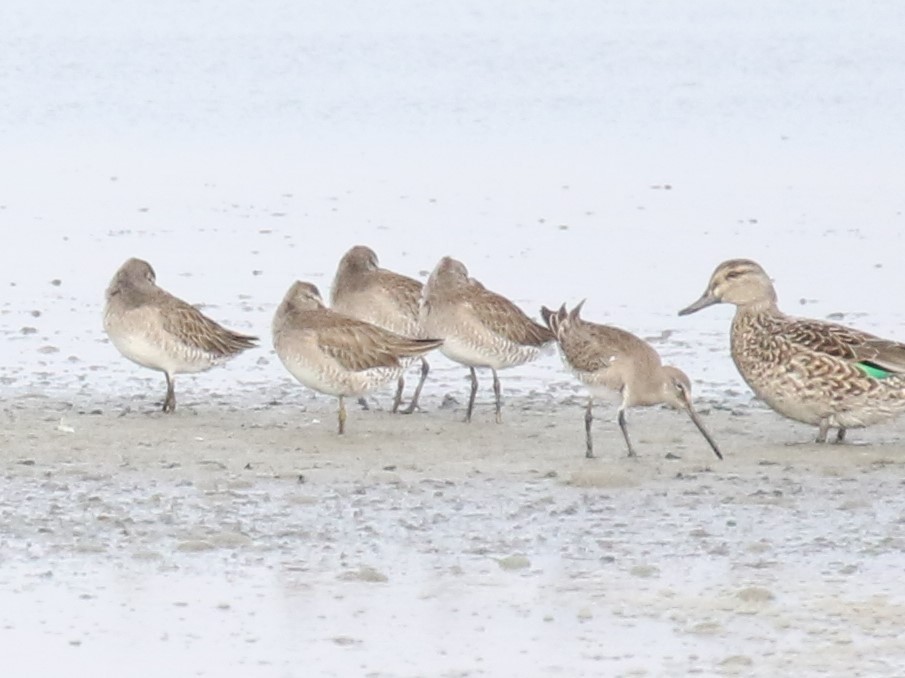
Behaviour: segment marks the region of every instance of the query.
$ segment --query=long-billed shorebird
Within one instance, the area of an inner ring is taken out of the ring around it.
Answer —
[[[104,313],[104,328],[114,346],[128,359],[142,366],[164,372],[166,379],[167,391],[162,410],[167,413],[175,411],[176,403],[174,387],[176,373],[200,373],[256,345],[257,338],[228,330],[204,315],[197,309],[157,286],[155,273],[149,262],[131,257],[117,271],[106,291],[106,301]]]
[[[677,368],[662,364],[659,355],[648,343],[631,333],[616,327],[603,325],[583,320],[580,316],[583,301],[569,312],[564,305],[556,312],[542,306],[541,314],[557,340],[563,360],[579,380],[586,385],[590,394],[585,415],[586,457],[593,458],[592,427],[594,397],[622,396],[617,418],[625,440],[630,458],[636,456],[627,428],[625,410],[630,407],[663,404],[686,412],[710,445],[717,457],[722,459],[722,455],[716,443],[705,428],[693,406],[690,381],[686,374]]]
[[[450,257],[443,257],[437,264],[424,287],[422,299],[421,320],[422,329],[428,335],[444,339],[440,351],[449,358],[470,368],[471,388],[465,419],[470,422],[478,385],[475,367],[488,367],[492,370],[496,421],[501,423],[501,393],[497,370],[520,365],[536,358],[542,346],[554,340],[552,332],[546,327],[535,322],[508,299],[485,288],[482,284],[470,277],[464,264]]]
[[[346,417],[344,397],[362,395],[399,377],[404,368],[404,358],[419,356],[439,346],[441,340],[404,337],[367,322],[337,312],[326,307],[316,286],[310,283],[297,281],[289,289],[274,316],[272,327],[274,348],[285,367],[302,384],[317,391],[339,397],[338,432],[344,434]]]
[[[730,331],[731,354],[739,372],[758,397],[775,411],[791,419],[818,427],[817,442],[826,442],[829,428],[837,428],[836,442],[843,442],[847,429],[868,426],[905,412],[905,344],[888,340],[834,323],[788,316],[779,310],[774,286],[762,267],[752,260],[735,259],[722,262],[714,271],[703,296],[678,313],[685,316],[717,303],[735,304],[736,310]]]
[[[376,325],[400,335],[413,338],[422,338],[419,318],[422,283],[406,276],[379,267],[378,257],[371,248],[364,246],[354,246],[341,258],[331,289],[331,309]],[[407,414],[415,411],[424,384],[429,372],[429,362],[421,355],[421,374],[410,404],[401,412]],[[391,412],[399,412],[404,386],[404,376],[400,374]],[[415,359],[403,359],[406,366]]]

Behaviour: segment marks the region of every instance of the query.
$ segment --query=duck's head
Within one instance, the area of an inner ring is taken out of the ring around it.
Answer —
[[[772,282],[762,267],[754,261],[746,259],[733,259],[722,262],[714,271],[703,295],[696,301],[679,312],[679,316],[690,314],[717,303],[729,303],[742,306],[764,302],[776,303],[776,295]]]

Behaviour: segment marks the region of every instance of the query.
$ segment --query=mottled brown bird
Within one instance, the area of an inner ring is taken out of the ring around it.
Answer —
[[[496,421],[501,423],[501,393],[497,370],[520,365],[536,358],[542,346],[554,340],[553,334],[548,328],[535,322],[513,303],[504,297],[485,288],[482,284],[470,277],[464,264],[450,257],[443,257],[433,270],[423,290],[421,324],[425,333],[444,339],[440,351],[451,359],[470,368],[471,388],[465,421],[471,420],[477,389],[476,367],[488,367],[492,370]]]
[[[331,306],[334,310],[384,328],[399,335],[415,338],[423,338],[420,323],[420,302],[423,285],[419,281],[380,267],[377,255],[371,248],[364,246],[354,246],[341,258],[331,289]],[[401,412],[408,415],[416,410],[422,389],[429,372],[429,364],[425,357],[420,356],[421,373],[411,401]],[[399,412],[404,386],[404,376],[400,374],[391,412]],[[415,359],[408,358],[403,360],[407,368]]]
[[[542,306],[541,313],[548,326],[557,338],[563,360],[577,378],[586,385],[590,394],[585,415],[586,457],[593,458],[592,427],[594,398],[618,396],[621,401],[617,417],[630,457],[635,455],[626,424],[625,410],[630,407],[663,404],[686,412],[710,445],[717,457],[722,459],[722,455],[716,443],[704,426],[693,406],[690,381],[686,374],[677,368],[662,365],[659,355],[649,344],[633,334],[619,328],[586,321],[580,317],[583,301],[568,313],[564,305],[556,312]]]
[[[113,345],[128,359],[142,366],[163,372],[166,378],[167,390],[162,410],[169,414],[176,409],[175,387],[175,374],[200,372],[220,363],[255,345],[257,338],[229,330],[202,314],[199,310],[157,286],[155,273],[149,262],[131,257],[117,271],[107,289],[104,316],[104,328]]]
[[[843,442],[847,429],[869,426],[905,412],[905,345],[834,323],[788,316],[779,310],[774,286],[763,268],[751,259],[726,260],[716,268],[703,295],[678,315],[687,315],[717,303],[732,303],[737,307],[730,331],[731,355],[741,375],[758,397],[775,411],[791,419],[818,427],[817,442],[826,442],[829,429],[837,428],[836,442]]]
[[[272,330],[274,348],[285,367],[299,382],[319,392],[339,397],[338,432],[344,434],[346,417],[344,397],[362,395],[399,377],[404,368],[402,359],[419,356],[439,346],[441,340],[404,337],[377,326],[337,312],[326,307],[316,286],[310,283],[297,281],[288,290],[273,319]]]

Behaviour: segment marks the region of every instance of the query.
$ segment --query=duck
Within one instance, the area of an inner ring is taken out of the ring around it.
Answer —
[[[773,282],[761,265],[751,259],[729,259],[717,265],[701,298],[679,311],[681,317],[720,303],[734,304],[736,308],[730,331],[731,355],[739,373],[758,398],[774,411],[792,420],[817,427],[816,443],[826,443],[831,430],[836,429],[835,443],[843,443],[848,429],[867,427],[890,419],[905,412],[905,344],[833,322],[790,316],[780,310]]]

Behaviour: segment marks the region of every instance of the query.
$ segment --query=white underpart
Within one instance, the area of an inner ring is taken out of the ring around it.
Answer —
[[[316,362],[307,359],[298,353],[277,351],[284,366],[300,383],[314,390],[333,396],[360,396],[399,377],[402,373],[402,367],[379,367],[358,371],[345,370],[330,359],[323,359]]]
[[[602,383],[602,376],[601,372],[587,372],[574,369],[569,363],[561,349],[559,352],[563,362],[566,367],[585,387],[594,400],[621,406],[625,401],[625,393],[617,389],[611,388]],[[616,360],[617,356],[613,355],[608,360],[611,366]]]
[[[539,351],[537,347],[521,345],[499,337],[490,342],[477,343],[465,340],[461,337],[453,335],[445,338],[439,350],[445,355],[452,360],[471,367],[490,367],[496,369],[502,369],[520,365],[530,361],[537,357]]]
[[[171,375],[179,373],[195,373],[204,371],[221,362],[223,358],[189,345],[165,334],[155,337],[139,332],[117,332],[115,328],[108,328],[108,334],[112,343],[123,356],[142,366],[167,373]]]

